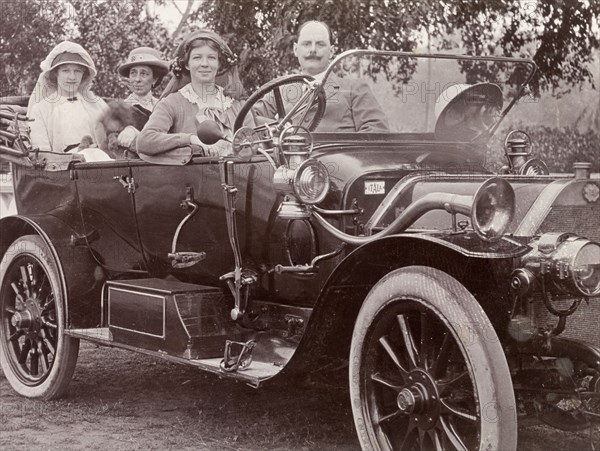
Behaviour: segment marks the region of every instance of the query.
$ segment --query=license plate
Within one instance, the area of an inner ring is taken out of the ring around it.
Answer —
[[[365,181],[364,190],[364,195],[376,195],[385,194],[385,181],[367,180],[369,181]]]

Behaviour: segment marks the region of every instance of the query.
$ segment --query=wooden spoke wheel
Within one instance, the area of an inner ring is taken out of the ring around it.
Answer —
[[[509,370],[501,345],[486,315],[473,297],[458,281],[438,270],[425,267],[409,267],[392,272],[375,285],[368,295],[358,316],[352,342],[350,361],[350,391],[357,432],[363,449],[390,450],[454,450],[515,449],[517,433],[515,401]]]
[[[49,399],[57,397],[63,394],[72,376],[76,364],[79,346],[79,340],[64,335],[65,319],[65,310],[63,293],[56,263],[44,241],[38,236],[31,235],[19,238],[10,246],[0,264],[0,363],[7,379],[13,388],[20,394],[27,397]]]

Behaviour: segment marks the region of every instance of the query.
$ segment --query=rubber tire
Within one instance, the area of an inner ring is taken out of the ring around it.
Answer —
[[[4,323],[0,324],[0,364],[6,378],[15,391],[24,397],[47,400],[61,397],[66,390],[72,378],[78,357],[79,345],[79,340],[68,336],[64,334],[66,314],[61,283],[56,263],[48,247],[41,237],[36,235],[28,235],[21,237],[11,244],[0,263],[0,293],[3,293],[4,278],[11,263],[20,256],[27,254],[37,260],[43,268],[47,275],[55,297],[55,303],[58,332],[55,357],[48,374],[38,385],[29,385],[24,383],[15,371],[8,355],[12,351],[7,348],[6,328]],[[0,299],[0,318],[4,321],[5,308],[4,303],[6,299]]]
[[[486,314],[468,290],[454,278],[439,270],[429,267],[413,266],[396,270],[388,274],[373,286],[366,298],[356,320],[351,346],[349,374],[351,403],[357,432],[362,450],[382,449],[375,439],[373,428],[368,417],[368,409],[363,405],[361,395],[361,367],[364,356],[364,343],[367,335],[373,326],[373,322],[383,310],[398,302],[402,302],[400,298],[418,299],[428,308],[441,315],[453,326],[467,323],[479,325],[486,335],[478,334],[467,343],[460,339],[460,331],[449,329],[462,346],[463,354],[475,375],[475,384],[479,401],[480,412],[484,412],[492,406],[498,414],[494,422],[481,419],[480,450],[515,450],[517,445],[517,414],[513,386],[506,358],[499,340]]]

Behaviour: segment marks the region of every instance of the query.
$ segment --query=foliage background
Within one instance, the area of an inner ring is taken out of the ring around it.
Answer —
[[[600,46],[599,19],[600,1],[596,0],[341,0],[123,0],[0,0],[0,95],[29,95],[39,74],[39,63],[58,41],[70,39],[80,43],[91,53],[99,70],[95,91],[106,97],[124,97],[128,92],[125,83],[116,73],[116,68],[134,47],[144,45],[158,48],[168,59],[183,34],[205,25],[222,34],[238,57],[243,81],[249,92],[274,77],[297,70],[297,62],[291,51],[298,25],[307,20],[316,19],[326,21],[332,29],[334,44],[339,52],[356,46],[393,50],[445,52],[528,57],[535,61],[540,69],[531,86],[534,95],[560,99],[585,86],[588,94],[572,93],[573,98],[585,100],[587,110],[575,116],[588,115],[584,127],[552,121],[556,127],[529,130],[542,153],[555,161],[557,169],[569,169],[568,160],[576,155],[589,155],[598,168],[600,118],[599,69],[591,63]],[[180,12],[174,28],[167,28],[159,16],[167,5]]]
[[[529,133],[537,148],[536,155],[547,163],[551,171],[556,172],[572,172],[573,163],[578,162],[588,162],[592,163],[592,172],[600,172],[600,159],[599,150],[600,136],[597,131],[589,130],[585,132],[581,132],[570,128],[556,129],[549,127],[540,127],[532,128],[524,127],[525,131]]]
[[[532,157],[538,158],[546,163],[551,173],[572,173],[574,162],[588,162],[592,164],[591,172],[600,174],[600,135],[597,130],[580,131],[570,127],[530,126],[522,124],[515,124],[514,129],[524,130],[532,139]],[[503,140],[507,133],[497,133],[491,140],[486,156],[486,166],[491,169],[497,171],[507,162],[504,156]]]
[[[86,0],[68,2],[52,0],[0,0],[0,62],[3,68],[0,78],[1,95],[29,95],[40,73],[39,64],[58,42],[67,39],[80,43],[91,55],[98,69],[95,90],[99,95],[110,97],[123,97],[127,92],[126,85],[116,72],[117,66],[122,63],[131,49],[140,46],[153,47],[168,55],[172,48],[172,36],[159,19],[146,13],[147,0],[106,1]]]

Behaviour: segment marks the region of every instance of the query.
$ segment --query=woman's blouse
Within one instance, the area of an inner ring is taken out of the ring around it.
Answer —
[[[202,119],[202,115],[198,118],[199,113],[204,112],[208,109],[215,109],[223,112],[229,109],[236,101],[224,95],[222,88],[218,87],[217,95],[205,96],[199,96],[192,88],[190,83],[178,91],[167,96],[157,104],[145,127],[137,138],[137,149],[139,153],[150,155],[156,155],[180,147],[191,146],[191,135],[197,135],[197,123]],[[222,150],[211,152],[210,149],[216,149],[212,146],[206,146],[208,153],[223,153]],[[212,119],[211,114],[206,117]]]
[[[102,99],[96,97],[94,102],[89,102],[78,96],[76,100],[67,100],[64,96],[54,100],[46,99],[34,104],[28,116],[34,121],[30,123],[30,136],[32,144],[43,150],[57,152],[64,152],[69,149],[78,146],[84,136],[89,136],[94,144],[98,144],[100,138],[95,131],[107,106]]]

